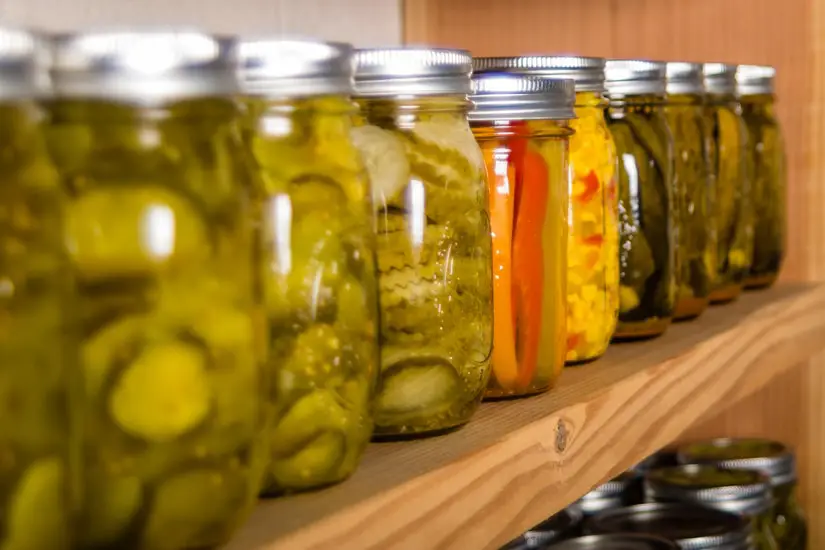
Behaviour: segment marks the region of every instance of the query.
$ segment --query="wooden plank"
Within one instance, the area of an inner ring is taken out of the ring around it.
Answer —
[[[657,340],[611,347],[606,358],[583,367],[567,369],[555,390],[535,398],[485,404],[469,426],[441,438],[371,446],[360,469],[349,481],[326,490],[262,503],[247,526],[230,546],[230,550],[373,549],[449,549],[494,548],[671,441],[711,410],[721,409],[759,390],[790,368],[825,347],[825,285],[788,284],[763,293],[749,294],[737,303],[711,310],[697,322],[677,325]]]

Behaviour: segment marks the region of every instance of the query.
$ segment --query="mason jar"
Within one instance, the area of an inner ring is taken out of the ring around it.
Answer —
[[[751,193],[753,208],[754,245],[751,266],[745,281],[745,288],[752,289],[768,287],[776,281],[786,252],[787,216],[786,212],[787,172],[784,142],[775,111],[775,100],[774,85],[776,70],[771,66],[738,65],[737,70],[737,92],[742,108],[742,115],[748,130],[748,152],[753,170]]]
[[[565,308],[566,292],[568,158],[569,120],[573,117],[574,89],[572,80],[555,80],[501,73],[483,73],[474,76],[472,100],[476,108],[470,112],[471,127],[481,149],[488,175],[489,206],[493,253],[493,341],[492,374],[487,392],[488,397],[527,395],[546,390],[555,382],[564,367],[567,341]]]
[[[377,261],[379,289],[381,351],[380,378],[375,405],[376,436],[381,437],[409,436],[439,433],[465,424],[476,410],[488,384],[492,343],[492,298],[491,243],[487,187],[483,157],[468,123],[471,56],[465,51],[416,48],[360,50],[356,56],[356,94],[360,108],[352,138],[362,154],[373,188],[374,209],[377,215]]]
[[[797,482],[796,459],[791,449],[779,442],[756,438],[740,439],[720,438],[682,446],[679,450],[679,459],[684,463],[707,463],[723,468],[750,470],[761,472],[769,478],[775,502],[772,513],[772,530],[781,550],[805,550],[807,543],[807,524],[804,514],[797,498]]]
[[[742,516],[750,521],[752,526],[752,540],[756,550],[786,550],[777,544],[772,528],[772,516],[773,498],[768,478],[759,472],[739,469],[723,469],[712,465],[696,464],[689,464],[680,466],[654,470],[648,473],[645,480],[645,489],[651,501],[660,503],[675,502],[687,503]]]
[[[264,248],[262,282],[270,348],[268,366],[273,385],[268,399],[274,418],[267,434],[270,458],[263,489],[266,494],[308,489],[340,481],[353,473],[372,433],[372,400],[378,372],[377,286],[374,261],[374,214],[366,175],[350,135],[355,106],[349,97],[353,90],[353,51],[350,45],[292,40],[260,39],[240,43],[241,81],[244,108],[243,136],[256,175],[261,212]]]
[[[710,137],[705,127],[705,109],[702,65],[697,63],[668,62],[665,113],[674,139],[675,165],[675,184],[674,193],[677,217],[677,290],[674,319],[681,320],[694,318],[700,315],[708,306],[717,264],[717,242],[714,208],[715,186],[710,163]]]
[[[570,365],[593,360],[604,354],[616,328],[619,299],[619,256],[618,203],[616,183],[616,147],[605,120],[606,98],[604,92],[604,59],[572,56],[522,56],[474,58],[474,72],[502,71],[554,79],[569,78],[574,79],[576,92],[575,117],[569,123],[574,132],[570,139],[569,153],[570,173],[567,261],[567,329],[566,360]],[[530,125],[542,125],[541,120]]]
[[[676,542],[680,548],[695,550],[751,550],[752,526],[748,520],[739,515],[682,503],[647,503],[603,512],[589,519],[584,527],[587,534],[644,533],[656,535]]]
[[[255,502],[264,466],[264,420],[263,327],[256,321],[261,305],[256,296],[260,273],[255,246],[255,211],[239,138],[235,42],[195,32],[100,32],[57,36],[52,43],[54,99],[50,104],[49,146],[67,198],[64,240],[68,249],[77,305],[76,334],[79,339],[83,392],[79,430],[84,439],[84,502],[78,548],[172,550],[221,546],[242,523]]]
[[[538,524],[506,545],[500,550],[514,550],[543,548],[571,537],[578,531],[582,518],[581,512],[575,508],[567,508]]]
[[[608,510],[616,509],[643,503],[642,475],[635,471],[631,470],[625,472],[606,482],[596,487],[576,501],[575,506],[582,511],[585,517],[593,516]]]
[[[608,125],[615,141],[619,160],[618,164],[620,295],[619,323],[614,338],[622,340],[650,337],[662,334],[670,324],[674,312],[676,289],[676,231],[677,219],[673,196],[674,182],[674,155],[673,140],[665,115],[666,68],[664,63],[633,60],[610,60],[606,62],[605,83],[610,102],[607,112]]]
[[[711,138],[711,164],[716,184],[715,208],[717,227],[717,269],[714,286],[710,298],[712,303],[724,303],[736,299],[739,295],[752,261],[754,241],[753,230],[751,185],[752,173],[751,159],[748,153],[748,135],[740,103],[736,96],[736,66],[719,63],[704,63],[703,68],[706,97],[707,129]]]
[[[554,550],[679,550],[679,546],[674,542],[654,535],[646,534],[622,533],[621,534],[599,535],[590,535],[566,540],[548,547]]]
[[[43,39],[20,30],[2,27],[0,31],[0,143],[3,153],[0,157],[0,306],[3,321],[0,333],[0,419],[2,468],[0,472],[0,503],[2,510],[0,546],[9,549],[44,549],[67,550],[71,545],[69,524],[80,495],[74,482],[80,465],[77,460],[80,448],[77,429],[78,405],[77,341],[72,328],[78,312],[72,294],[72,277],[62,235],[67,198],[47,151],[44,137],[46,120],[39,102],[48,92],[44,84],[47,69],[43,63],[46,46]]]

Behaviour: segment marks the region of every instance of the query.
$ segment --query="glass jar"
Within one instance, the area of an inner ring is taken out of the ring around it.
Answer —
[[[664,63],[628,60],[609,60],[606,64],[606,89],[610,99],[607,115],[608,125],[615,141],[619,160],[618,180],[620,244],[620,306],[618,326],[614,338],[624,340],[655,336],[664,333],[673,318],[676,289],[676,216],[673,197],[674,179],[673,139],[664,114],[664,99],[666,76]]]
[[[76,343],[71,330],[76,310],[72,304],[71,281],[62,235],[65,195],[46,150],[44,135],[44,113],[34,100],[44,91],[39,87],[46,72],[41,63],[45,48],[42,40],[15,29],[0,28],[0,147],[4,153],[0,158],[0,262],[2,330],[0,336],[0,393],[2,397],[2,469],[0,473],[0,499],[3,530],[0,543],[4,549],[69,549],[69,520],[79,495],[74,483],[77,472],[77,440]]]
[[[774,80],[776,71],[773,67],[746,65],[740,65],[737,69],[737,93],[742,106],[742,115],[748,129],[748,143],[753,175],[751,194],[753,205],[754,246],[752,263],[745,281],[745,287],[751,289],[768,287],[776,281],[784,258],[787,228],[786,209],[787,177],[784,145],[780,128],[775,112]]]
[[[750,267],[754,242],[751,197],[750,159],[748,155],[748,138],[740,104],[736,97],[736,66],[717,63],[707,63],[703,65],[708,122],[707,129],[711,138],[711,164],[716,184],[715,208],[717,225],[717,269],[713,291],[710,298],[712,303],[724,303],[736,299],[741,292],[743,283]]]
[[[268,436],[271,456],[263,489],[266,494],[308,489],[340,481],[353,473],[373,431],[371,403],[378,374],[377,293],[374,259],[374,216],[366,175],[350,135],[355,106],[349,98],[352,91],[352,47],[343,44],[259,39],[240,43],[241,82],[246,112],[243,126],[245,143],[257,174],[264,232],[263,285],[270,348],[269,365],[273,386],[269,401],[274,417]]]
[[[686,445],[679,449],[679,459],[685,463],[706,463],[722,467],[757,471],[762,473],[770,479],[775,504],[773,509],[772,530],[781,550],[805,550],[807,541],[807,525],[804,514],[796,496],[797,478],[795,457],[791,449],[779,442],[756,438],[740,439],[720,438]]]
[[[381,320],[381,373],[375,407],[376,436],[381,437],[410,436],[439,433],[466,423],[477,408],[488,384],[492,343],[492,295],[491,244],[487,188],[483,158],[468,123],[471,59],[467,51],[407,48],[359,51],[356,57],[356,93],[361,110],[352,137],[363,155],[373,188],[373,199],[378,218],[377,258]]]
[[[581,512],[575,508],[568,508],[561,511],[540,523],[506,545],[500,550],[518,550],[524,548],[543,548],[573,536],[579,529],[582,518]]]
[[[50,105],[49,145],[68,199],[65,235],[75,283],[84,388],[81,431],[85,447],[84,499],[79,548],[172,550],[221,546],[244,520],[256,500],[264,465],[264,396],[267,386],[262,369],[262,327],[255,321],[261,306],[255,295],[258,281],[249,176],[237,160],[243,158],[237,124],[235,43],[193,32],[97,33],[58,36],[53,43],[53,79],[56,98]]]
[[[605,511],[639,504],[643,502],[642,476],[631,469],[596,487],[576,501],[575,506],[582,511],[585,517],[593,516]]]
[[[677,215],[677,282],[678,286],[674,316],[676,320],[690,319],[699,316],[708,306],[717,264],[716,227],[712,201],[715,196],[714,181],[711,174],[710,157],[710,140],[705,125],[705,109],[702,65],[694,63],[667,62],[667,94],[665,112],[674,140],[675,152],[675,185],[674,192]]]
[[[786,550],[777,544],[772,528],[772,515],[773,499],[768,478],[760,473],[748,470],[719,468],[713,465],[697,464],[689,464],[680,466],[653,470],[646,475],[645,485],[647,494],[654,503],[682,502],[740,515],[748,519],[752,526],[752,538],[756,550]]]
[[[564,365],[566,349],[566,276],[568,161],[569,119],[573,117],[574,90],[572,81],[483,72],[473,78],[475,108],[470,114],[471,127],[481,149],[487,169],[490,219],[493,251],[493,338],[492,375],[487,393],[488,397],[527,395],[546,390],[556,381]],[[541,121],[541,126],[531,126],[532,121]]]
[[[548,547],[554,550],[678,550],[679,546],[673,542],[655,535],[622,533],[621,534],[599,535],[590,535],[566,540]]]
[[[619,299],[619,260],[618,203],[615,174],[617,161],[615,145],[606,123],[604,113],[607,103],[604,94],[604,59],[572,56],[475,57],[474,66],[475,72],[502,71],[551,78],[571,78],[575,80],[576,93],[575,118],[569,122],[574,134],[570,137],[569,158],[571,178],[569,194],[569,224],[567,254],[567,347],[566,360],[570,365],[592,360],[604,354],[616,328]]]

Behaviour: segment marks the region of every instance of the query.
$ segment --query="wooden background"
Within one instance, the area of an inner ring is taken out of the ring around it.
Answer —
[[[566,52],[617,58],[627,57],[768,64],[778,68],[779,115],[784,129],[789,157],[789,251],[783,277],[796,280],[821,280],[825,278],[825,161],[822,156],[825,136],[825,0],[586,0],[406,0],[404,7],[404,38],[407,43],[424,43],[470,49],[475,55],[511,55],[531,53]],[[709,411],[706,419],[683,434],[683,439],[722,435],[763,435],[796,445],[800,463],[801,491],[812,532],[811,549],[825,548],[825,380],[825,358],[819,357],[787,373],[768,389],[722,411]]]

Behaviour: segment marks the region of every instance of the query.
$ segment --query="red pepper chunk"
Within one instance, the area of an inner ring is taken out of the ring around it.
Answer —
[[[580,179],[585,185],[585,189],[578,195],[577,200],[583,203],[586,203],[592,200],[598,193],[600,186],[600,182],[598,176],[592,169],[585,177]]]
[[[582,243],[591,246],[600,246],[603,244],[604,238],[601,234],[596,233],[582,239]]]

